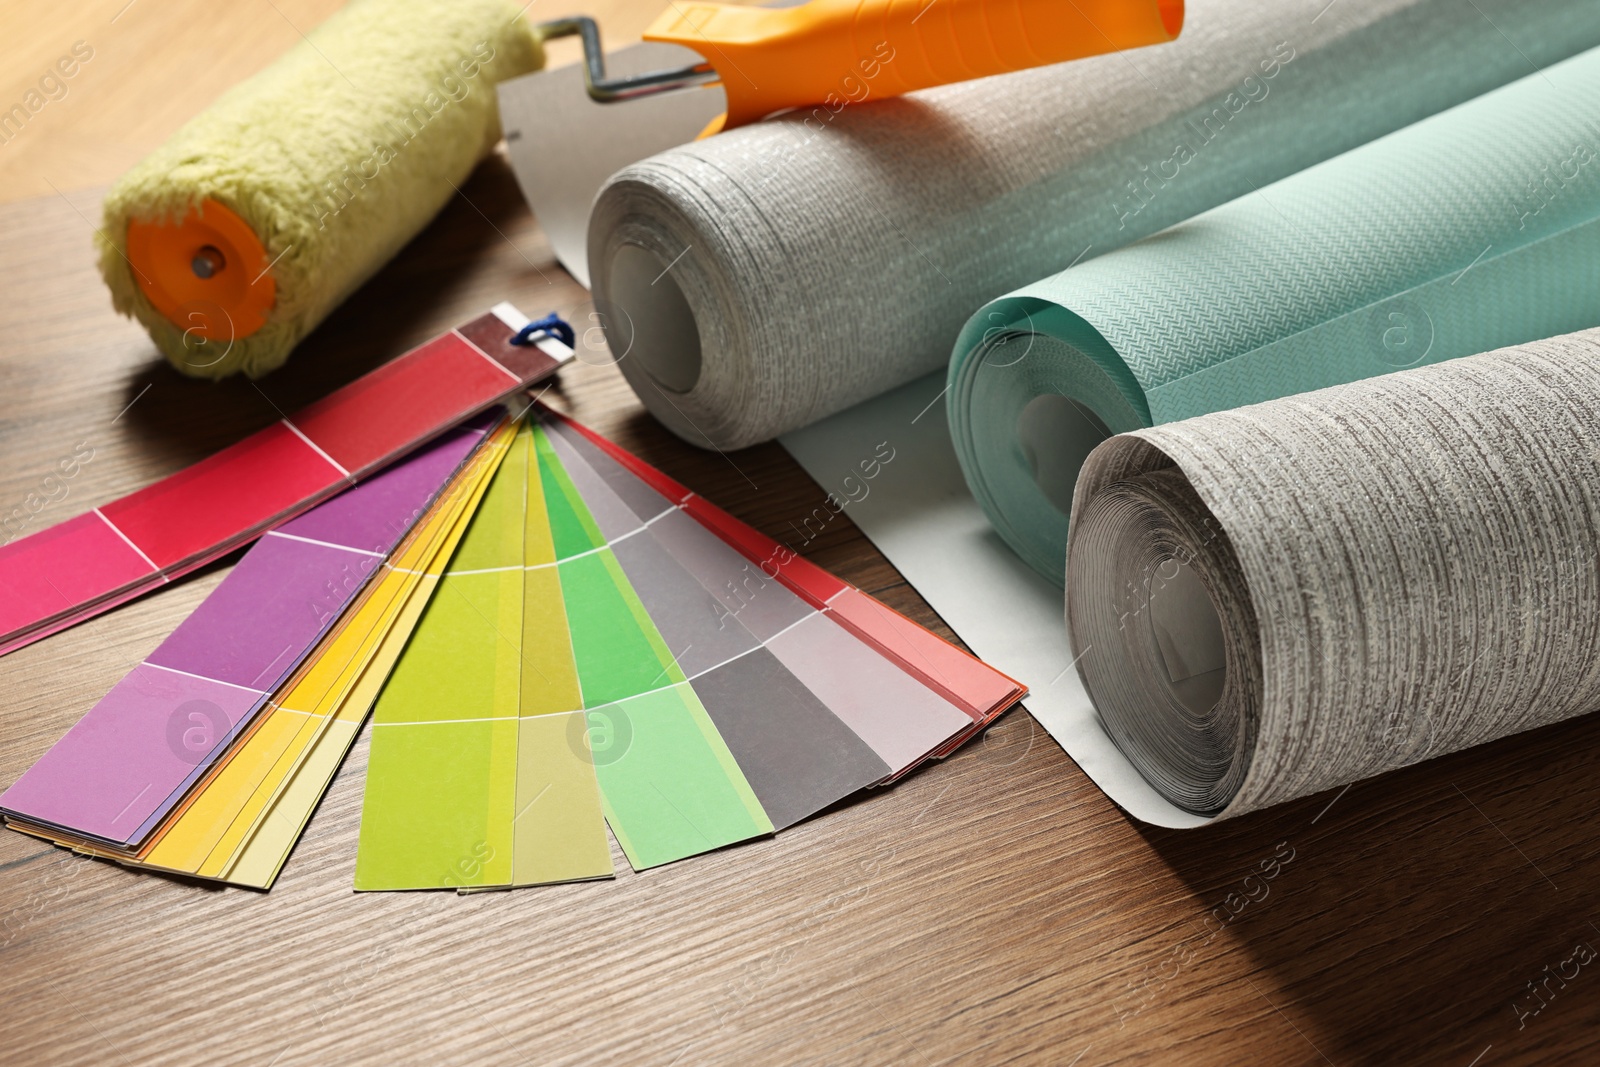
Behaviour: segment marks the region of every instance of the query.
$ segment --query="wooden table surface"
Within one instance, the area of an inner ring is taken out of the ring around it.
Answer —
[[[1124,818],[1028,716],[1017,710],[955,757],[772,838],[635,876],[620,862],[616,881],[460,897],[443,893],[354,895],[351,884],[367,745],[358,743],[272,892],[221,891],[75,857],[13,832],[0,836],[0,1062],[12,1063],[843,1064],[1584,1064],[1600,1058],[1600,827],[1592,820],[1600,719],[1592,716],[1196,832],[1151,830]],[[63,520],[189,463],[275,419],[272,403],[289,410],[501,299],[586,322],[588,296],[557,267],[503,160],[489,160],[436,222],[305,343],[286,368],[259,383],[188,381],[167,368],[138,327],[114,316],[89,254],[90,226],[105,184],[227,85],[258,69],[336,6],[325,0],[117,0],[68,6],[7,0],[0,12],[0,104],[9,105],[74,40],[93,41],[94,61],[0,153],[0,510],[9,511],[82,441],[94,456],[39,522]],[[0,785],[9,784],[217,584],[231,560],[0,660]],[[551,395],[555,402],[780,540],[823,493],[776,445],[718,457],[680,444],[645,415],[602,349],[586,346]],[[844,517],[808,546],[807,555],[945,634],[942,623]],[[653,2],[590,3],[620,41],[649,21]]]

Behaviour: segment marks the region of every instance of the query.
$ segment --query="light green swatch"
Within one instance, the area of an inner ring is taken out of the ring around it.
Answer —
[[[590,710],[587,714],[595,766],[611,828],[635,869],[657,866],[773,831],[772,825],[690,685],[686,682]]]
[[[591,751],[608,821],[633,866],[641,870],[772,832],[771,822],[617,562],[560,463],[542,429],[535,428],[536,454],[551,528],[575,661],[587,716],[574,734]]]

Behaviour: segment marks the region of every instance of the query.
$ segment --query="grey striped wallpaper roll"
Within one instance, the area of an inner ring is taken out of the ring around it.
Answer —
[[[1116,436],[1092,452],[1076,490],[1067,553],[1067,621],[1084,683],[1111,738],[1160,795],[1188,812],[1225,818],[1600,708],[1600,330],[1591,330]]]

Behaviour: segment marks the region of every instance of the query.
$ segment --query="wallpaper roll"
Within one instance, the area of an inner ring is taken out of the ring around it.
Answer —
[[[1108,733],[1147,781],[1176,806],[1200,815],[1236,815],[1600,708],[1600,330],[1591,330],[1116,436],[1091,453],[1077,487],[1067,565],[1067,619],[1082,678]]]
[[[1031,566],[1060,582],[1074,482],[1086,454],[1111,434],[1600,325],[1600,133],[1593,102],[1600,99],[1600,52],[1597,48],[1276,183],[1142,241],[1018,291],[981,309],[962,332],[949,372],[951,433],[969,485],[1001,535]]]
[[[594,205],[588,253],[596,300],[623,372],[653,414],[690,443],[733,449],[786,432],[943,366],[961,325],[983,302],[1198,213],[1600,42],[1600,8],[1590,0],[1339,0],[1261,4],[1251,0],[1193,0],[1180,38],[1172,43],[877,101],[868,80],[859,104],[786,116],[663,153],[615,174]]]

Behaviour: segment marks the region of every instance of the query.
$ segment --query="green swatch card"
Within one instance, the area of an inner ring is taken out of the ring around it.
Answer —
[[[568,628],[567,610],[555,564],[556,558],[551,523],[545,509],[540,464],[531,457],[527,467],[528,502],[524,532],[523,619],[521,690],[515,811],[512,828],[513,843],[512,882],[519,885],[608,877],[615,873],[594,768],[590,758],[586,722]]]
[[[552,448],[543,428],[534,428],[535,455],[569,629],[586,719],[583,738],[592,756],[609,824],[633,867],[641,870],[772,832],[772,825],[721,737],[644,608]]]
[[[528,435],[524,430],[513,443],[376,704],[355,878],[356,889],[373,890],[507,885],[512,882],[512,827],[516,812],[523,611],[524,514],[527,495]]]

